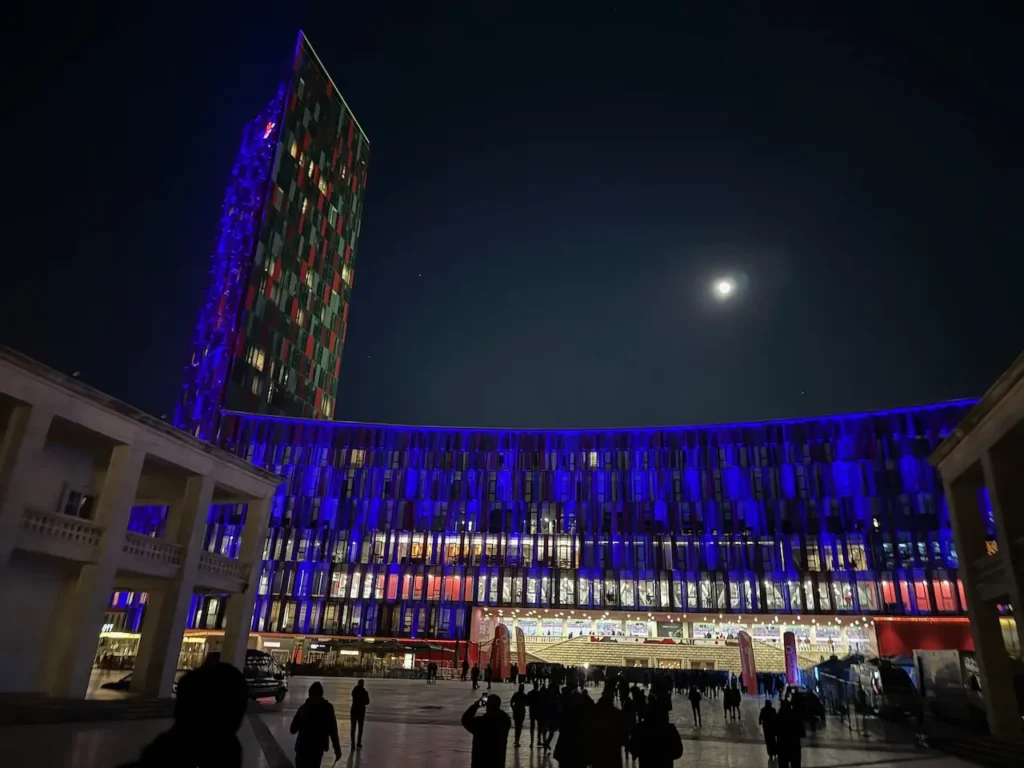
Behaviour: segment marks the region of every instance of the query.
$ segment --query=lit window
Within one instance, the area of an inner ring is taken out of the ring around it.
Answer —
[[[293,139],[291,143],[290,149],[290,153],[293,158],[297,158],[298,154],[298,147],[297,142]]]
[[[308,198],[304,198],[302,202],[301,214],[305,214],[307,212],[308,206],[308,202],[309,204]]]
[[[307,271],[305,282],[307,286],[312,289],[314,284],[314,273],[311,271]]]
[[[327,195],[327,183],[325,179],[321,177],[318,182],[318,186],[321,194]]]
[[[312,178],[315,165],[313,161],[314,160],[310,160],[308,166],[307,171],[307,175]]]
[[[264,370],[265,356],[263,350],[257,350],[253,363],[256,369],[262,372]]]
[[[344,165],[341,168],[341,176],[342,180],[345,180],[347,175],[347,169]]]
[[[347,265],[342,266],[342,280],[347,284],[351,284],[351,279],[352,269]]]
[[[305,317],[304,312],[302,309],[298,309],[296,317],[296,322],[299,327],[304,327]]]
[[[252,380],[251,392],[255,395],[260,395],[260,387],[261,381],[257,377]]]
[[[357,467],[362,467],[365,460],[365,449],[352,449],[350,455],[350,466]]]
[[[589,468],[594,469],[598,468],[598,464],[599,460],[597,451],[589,451]]]

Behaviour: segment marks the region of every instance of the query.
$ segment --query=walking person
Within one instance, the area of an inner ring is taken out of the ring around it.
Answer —
[[[487,684],[487,689],[491,691],[492,685],[492,667],[489,662],[485,668],[484,675],[484,679]]]
[[[767,700],[759,715],[758,722],[762,729],[766,749],[769,760],[773,760],[777,755],[777,713],[772,706],[771,701]]]
[[[511,720],[507,714],[501,710],[501,698],[496,695],[489,695],[472,703],[462,716],[461,723],[466,730],[473,734],[471,768],[504,768],[508,734],[511,727]],[[478,715],[481,709],[485,709],[482,715]]]
[[[510,669],[511,677],[511,683],[516,686],[519,682],[519,671],[518,664],[514,662],[511,666],[511,671]]]
[[[290,726],[290,732],[297,735],[295,745],[295,768],[319,768],[324,754],[329,746],[333,747],[336,761],[341,757],[341,749],[334,707],[324,698],[323,688],[320,682],[313,682],[308,689],[308,697],[295,714]]]
[[[352,691],[352,705],[350,713],[351,723],[351,729],[350,733],[352,746],[355,749],[362,749],[362,739],[366,707],[369,705],[370,701],[363,679],[359,679],[356,686]],[[358,741],[357,738],[357,726],[358,728]]]
[[[781,703],[777,723],[777,751],[779,768],[801,768],[801,738],[806,735],[801,715],[788,700]]]
[[[472,690],[476,690],[479,688],[480,670],[478,665],[474,664],[472,669],[470,673],[470,677],[472,682]]]
[[[692,685],[690,689],[688,696],[691,705],[694,722],[695,727],[702,727],[701,706],[702,695],[696,685]]]
[[[541,717],[543,701],[542,700],[543,696],[538,687],[539,683],[534,677],[532,689],[526,695],[526,700],[530,723],[530,748],[534,747],[535,725],[540,732],[540,738],[543,739],[543,721]]]
[[[511,696],[510,705],[514,728],[514,745],[517,749],[520,745],[521,735],[528,706],[528,694],[525,693],[525,684],[519,683],[517,691]]]
[[[467,659],[464,659],[461,666],[461,680],[466,682],[470,667]]]

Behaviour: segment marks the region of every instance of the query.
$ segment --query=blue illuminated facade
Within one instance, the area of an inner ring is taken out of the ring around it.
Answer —
[[[285,481],[274,508],[252,629],[263,632],[468,638],[473,606],[631,611],[914,616],[959,616],[965,613],[954,544],[940,480],[926,459],[973,403],[960,401],[927,407],[802,420],[712,426],[614,430],[488,430],[376,425],[279,418],[233,412],[223,414],[218,443],[254,464],[279,474]],[[211,517],[207,547],[229,553],[238,535],[237,511],[227,506]],[[207,607],[198,595],[191,626],[215,629],[222,606]]]

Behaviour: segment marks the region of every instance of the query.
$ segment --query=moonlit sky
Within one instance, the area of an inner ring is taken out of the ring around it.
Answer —
[[[1024,129],[1019,48],[1012,5],[962,6],[955,15],[930,2],[905,12],[889,3],[770,16],[718,2],[700,11],[655,12],[625,3],[515,4],[513,11],[484,10],[484,5],[248,2],[58,14],[43,6],[28,10],[18,80],[7,102],[19,142],[12,144],[0,340],[156,414],[172,411],[205,281],[223,194],[242,127],[272,95],[302,25],[371,138],[369,180],[336,416],[363,421],[494,426],[621,426],[765,419],[907,405],[980,394],[1020,351],[1024,334],[1020,288],[1024,274]],[[711,286],[724,275],[737,279],[737,291],[717,302]]]

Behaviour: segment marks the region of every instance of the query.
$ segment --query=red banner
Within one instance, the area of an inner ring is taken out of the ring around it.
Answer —
[[[517,654],[518,674],[525,676],[527,669],[527,661],[525,635],[522,628],[517,626],[516,628]]]
[[[783,636],[783,641],[785,656],[785,666],[787,682],[790,686],[799,684],[799,668],[796,645],[795,634],[790,631],[786,631]]]
[[[503,680],[510,677],[510,639],[508,628],[503,624],[498,624],[495,629],[490,658],[492,680]]]
[[[757,695],[759,690],[757,679],[755,662],[751,638],[749,634],[745,631],[739,631],[738,636],[739,648],[741,660],[741,665],[742,681],[748,694]]]

